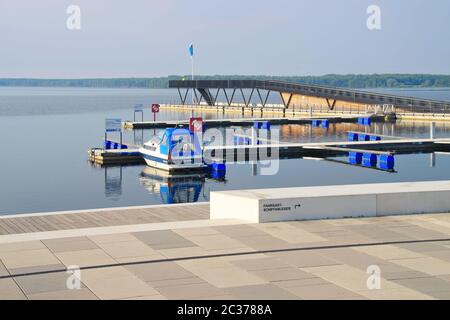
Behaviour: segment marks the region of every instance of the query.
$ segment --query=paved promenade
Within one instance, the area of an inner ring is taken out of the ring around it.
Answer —
[[[63,230],[10,231],[0,237],[0,299],[450,299],[450,214],[416,215],[407,216],[254,224],[233,220],[209,221],[204,213],[199,218],[197,209],[205,206],[184,206],[186,217],[193,215],[193,220],[177,221],[168,218],[152,222],[150,218],[111,225],[101,220],[108,215],[93,213],[91,218],[100,220],[96,226],[68,226]],[[81,289],[68,290],[67,285],[67,266],[80,266]],[[380,289],[370,289],[367,284],[369,266],[378,268],[381,273]],[[9,218],[19,229],[26,228],[22,218]],[[174,207],[169,207],[167,212],[174,212]],[[165,211],[158,207],[159,214]]]

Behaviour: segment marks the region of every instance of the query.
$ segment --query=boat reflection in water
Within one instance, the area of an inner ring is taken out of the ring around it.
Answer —
[[[198,202],[201,196],[207,202],[209,193],[205,191],[205,183],[207,179],[213,179],[220,182],[226,182],[225,177],[225,172],[197,172],[191,173],[187,172],[174,174],[171,174],[167,171],[150,167],[145,167],[139,178],[142,185],[151,193],[159,193],[161,197],[162,203],[168,204],[183,203],[189,203]]]

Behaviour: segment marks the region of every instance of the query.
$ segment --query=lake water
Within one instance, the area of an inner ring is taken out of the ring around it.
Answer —
[[[334,184],[431,180],[450,179],[450,156],[443,154],[424,154],[396,156],[396,174],[324,161],[294,159],[281,161],[277,175],[265,176],[259,174],[258,164],[229,164],[224,179],[213,179],[207,176],[186,177],[175,179],[161,179],[151,174],[145,166],[133,166],[102,168],[94,166],[87,161],[87,151],[90,147],[101,146],[104,133],[104,119],[114,117],[132,120],[134,104],[168,103],[177,101],[178,93],[168,90],[118,89],[37,88],[0,88],[0,135],[2,146],[0,153],[0,215],[53,211],[197,201],[208,201],[210,191],[248,188],[304,186]],[[312,141],[341,140],[346,138],[346,131],[362,129],[354,124],[332,124],[329,129],[317,128],[310,130],[309,126],[292,125],[280,127],[281,140],[297,142]],[[400,122],[395,124],[374,124],[366,131],[413,137],[428,137],[430,124],[415,122]],[[434,99],[450,100],[450,89],[438,90],[401,90],[389,91],[395,94],[408,95]],[[124,140],[131,142],[149,138],[154,130],[124,132]],[[158,115],[158,119],[188,119],[190,112],[163,111]],[[450,124],[437,124],[436,137],[450,137]],[[200,114],[205,118],[223,117],[221,113]],[[151,114],[147,109],[144,115],[146,119],[151,119]],[[226,114],[227,117],[239,117],[239,114]]]

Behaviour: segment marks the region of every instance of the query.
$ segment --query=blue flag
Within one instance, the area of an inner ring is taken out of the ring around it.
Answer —
[[[194,49],[193,44],[190,44],[189,49],[189,54],[192,58],[194,54]]]

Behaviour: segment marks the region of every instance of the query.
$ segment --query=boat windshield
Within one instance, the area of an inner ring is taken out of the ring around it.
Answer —
[[[160,131],[160,132],[151,138],[149,142],[151,144],[159,144],[163,138],[165,132],[164,131]]]
[[[181,151],[181,150],[185,152],[187,151],[191,151],[194,149],[192,144],[191,137],[189,133],[181,133],[177,134],[173,134],[172,137],[172,145],[174,149]]]

